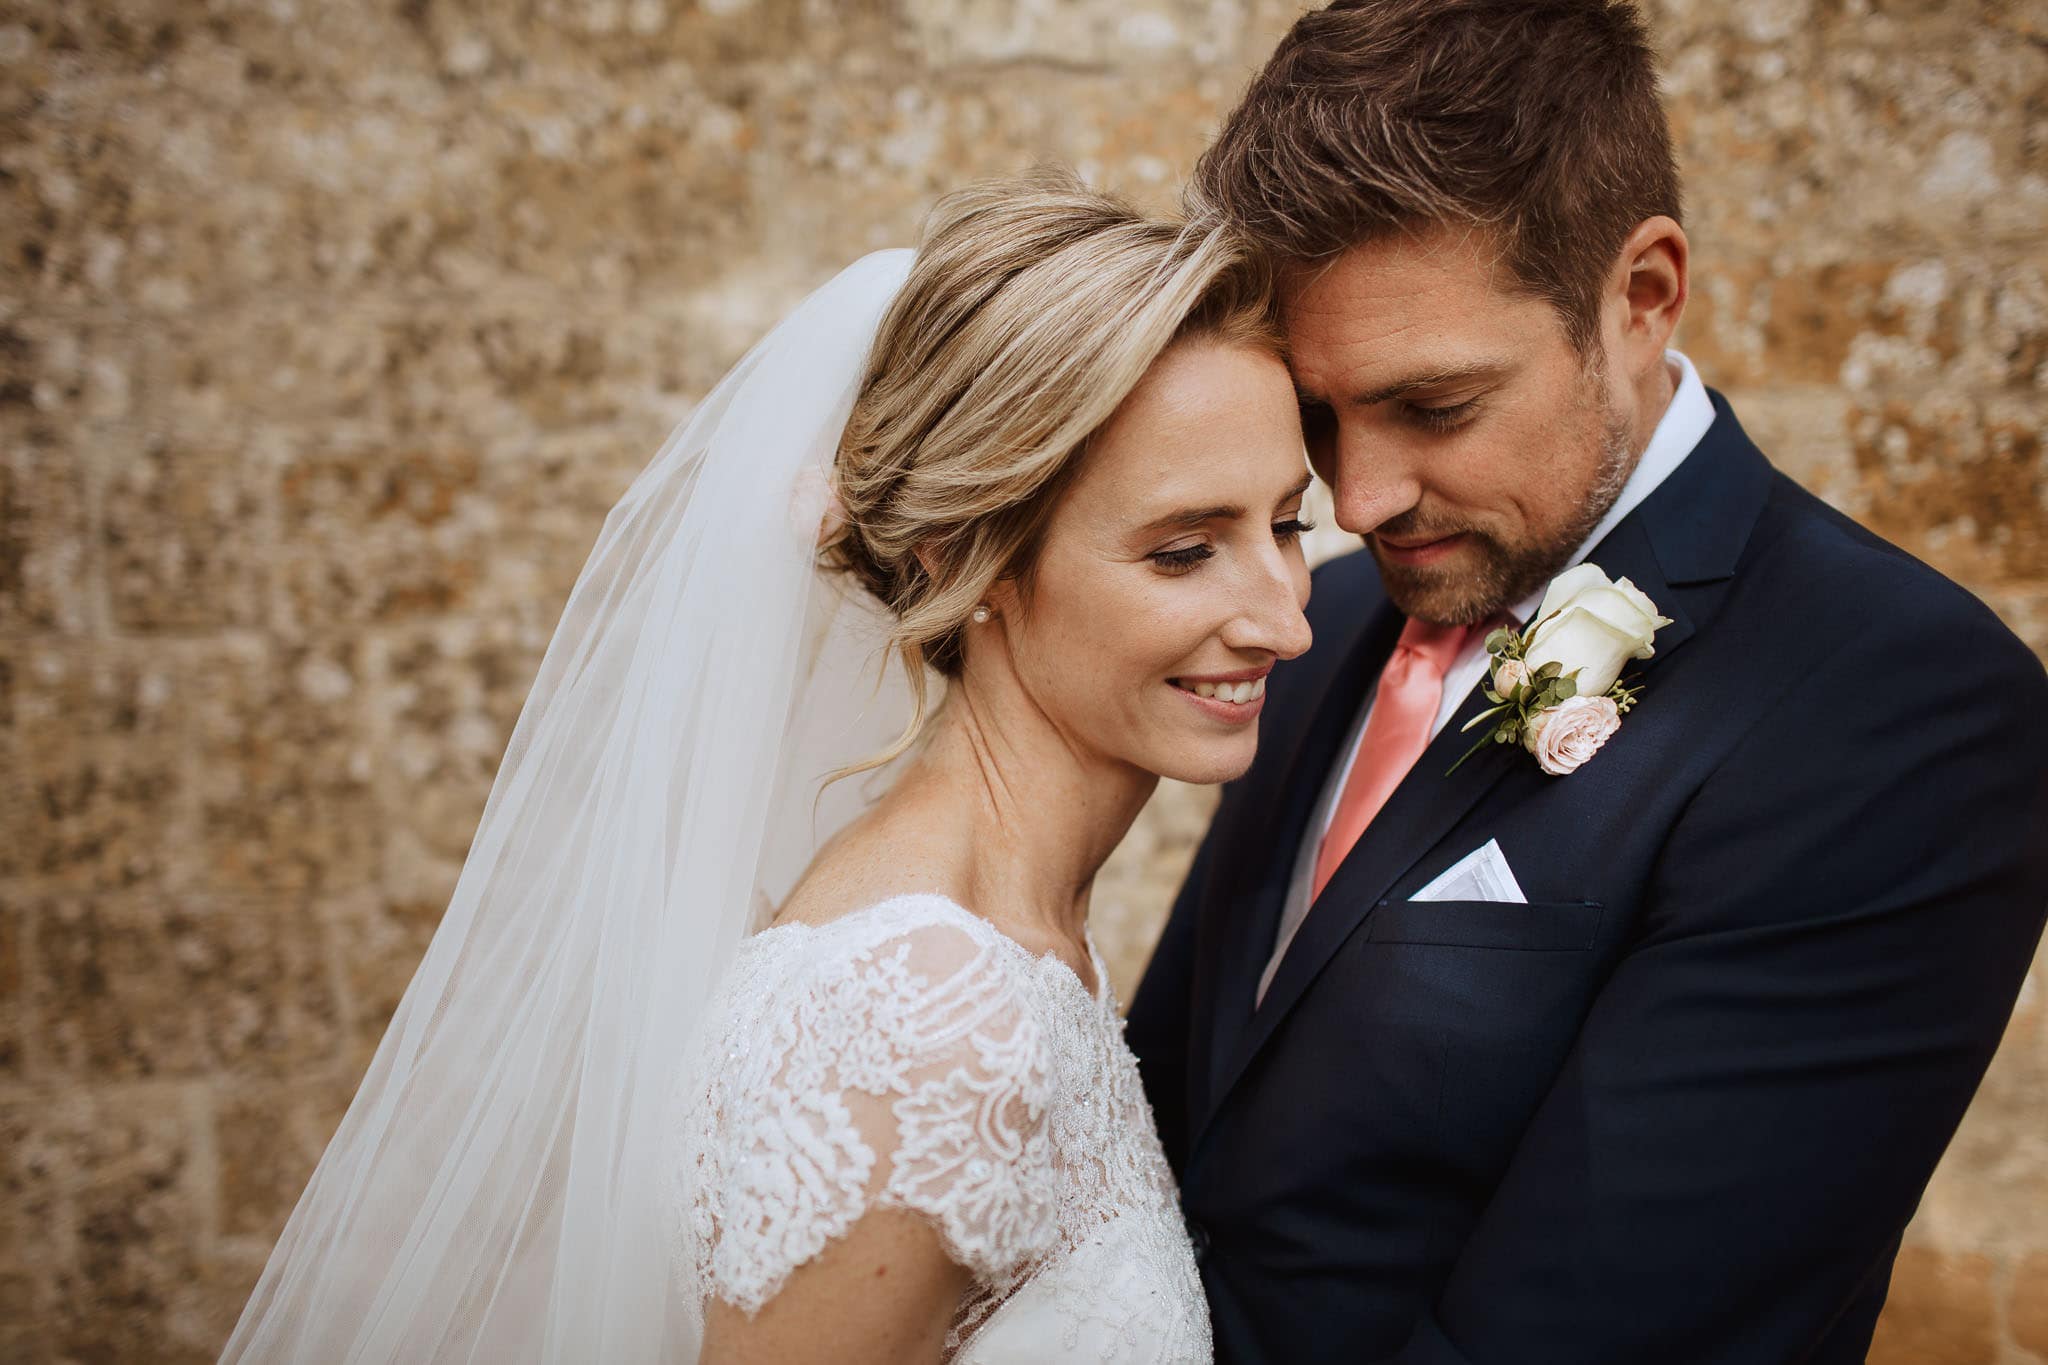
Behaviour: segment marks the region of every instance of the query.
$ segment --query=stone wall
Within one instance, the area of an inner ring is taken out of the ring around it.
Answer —
[[[379,0],[96,0],[92,5],[0,0],[0,1257],[0,1358],[22,1361],[203,1361],[217,1350],[441,910],[540,650],[606,508],[673,422],[770,319],[853,254],[910,239],[920,211],[943,188],[1049,154],[1159,204],[1294,9],[1280,0]],[[1698,292],[1681,341],[1781,463],[1813,489],[1983,594],[2038,649],[2048,649],[2041,377],[2048,360],[2048,19],[2018,0],[1660,0],[1655,10],[1689,182]],[[2048,1026],[2039,964],[1996,1065],[1912,1228],[1874,1360],[1962,1365],[2048,1359]],[[1103,878],[1101,936],[1127,995],[1208,808],[1206,792],[1165,791]]]

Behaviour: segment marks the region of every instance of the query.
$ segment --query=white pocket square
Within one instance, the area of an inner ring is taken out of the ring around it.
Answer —
[[[1436,901],[1465,900],[1525,904],[1527,900],[1496,840],[1489,839],[1486,843],[1463,858],[1412,896],[1411,901]]]

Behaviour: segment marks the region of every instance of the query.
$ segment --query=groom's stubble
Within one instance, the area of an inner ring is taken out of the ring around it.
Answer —
[[[1571,515],[1544,536],[1511,543],[1480,528],[1436,515],[1424,504],[1389,519],[1365,537],[1390,600],[1405,615],[1447,625],[1468,625],[1502,614],[1557,575],[1618,499],[1643,452],[1631,425],[1607,398],[1606,368],[1596,351],[1581,368],[1581,396],[1589,437],[1598,443],[1598,453],[1583,494],[1575,503]],[[1394,563],[1380,551],[1374,536],[1383,534],[1405,542],[1460,533],[1467,534],[1480,562],[1474,567],[1411,566]]]

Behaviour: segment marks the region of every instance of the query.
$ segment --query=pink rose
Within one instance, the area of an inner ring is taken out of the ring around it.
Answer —
[[[1614,699],[1602,696],[1575,696],[1536,714],[1524,730],[1523,743],[1545,772],[1551,775],[1568,775],[1596,753],[1620,725],[1620,712]]]
[[[1519,659],[1507,658],[1501,660],[1496,667],[1493,676],[1493,689],[1497,695],[1510,700],[1514,697],[1516,690],[1532,680],[1532,672],[1526,663]]]

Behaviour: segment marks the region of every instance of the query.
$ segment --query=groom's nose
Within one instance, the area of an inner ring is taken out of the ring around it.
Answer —
[[[1333,502],[1337,524],[1344,530],[1364,537],[1382,524],[1415,508],[1421,497],[1420,480],[1403,460],[1383,446],[1375,449],[1357,438],[1339,431],[1334,466]]]

